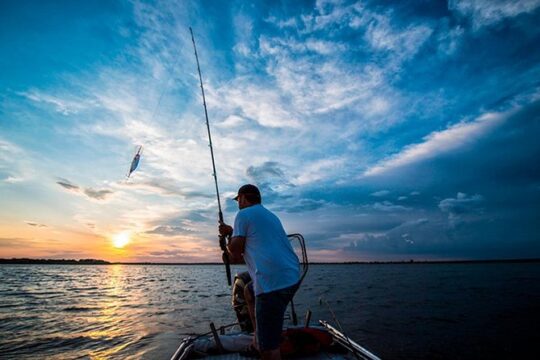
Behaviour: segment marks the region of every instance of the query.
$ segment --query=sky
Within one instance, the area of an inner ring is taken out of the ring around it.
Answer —
[[[0,258],[94,258],[112,261],[188,262],[221,261],[217,240],[217,205],[201,95],[189,26],[193,28],[201,65],[225,221],[232,224],[238,206],[232,199],[241,184],[252,183],[260,186],[264,205],[279,216],[287,232],[304,234],[311,261],[366,261],[540,258],[540,0],[396,1],[232,1],[1,1],[0,10]],[[138,144],[144,147],[139,169],[125,178]]]

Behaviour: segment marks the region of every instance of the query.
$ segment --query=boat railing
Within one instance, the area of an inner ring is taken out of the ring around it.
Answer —
[[[300,287],[308,271],[309,265],[305,243],[305,239],[302,235],[297,233],[287,235],[290,240],[292,241],[296,240],[298,242],[300,249],[300,279],[298,285]],[[290,302],[291,308],[291,315],[294,326],[298,325],[298,321],[296,313],[293,298]]]

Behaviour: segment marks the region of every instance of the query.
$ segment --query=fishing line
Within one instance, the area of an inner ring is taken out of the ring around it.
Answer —
[[[170,82],[172,81],[173,77],[168,77],[162,89],[157,102],[151,114],[151,116],[148,122],[152,123],[156,116],[159,109],[161,105],[162,100],[166,92],[169,87]],[[124,181],[126,183],[128,182],[131,174],[134,171],[138,164],[139,159],[137,159],[137,163],[134,169],[133,166],[135,159],[133,159],[131,165],[130,169],[126,178]],[[170,69],[174,70],[177,66],[181,58],[182,57],[178,56]],[[140,148],[135,156],[142,155],[142,145],[136,145]]]
[[[319,299],[319,303],[321,306],[323,302],[325,303],[328,309],[331,314],[334,321],[338,326],[342,334],[346,334],[345,333],[340,323],[330,305],[327,300],[320,297]],[[344,335],[347,342],[349,346],[351,351],[352,351],[356,358],[360,360],[361,358],[355,349],[353,345],[352,345],[348,336]]]

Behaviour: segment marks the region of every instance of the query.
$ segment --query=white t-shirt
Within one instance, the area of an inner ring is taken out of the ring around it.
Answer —
[[[283,227],[278,217],[261,205],[257,204],[240,210],[235,219],[233,237],[241,236],[246,238],[244,253],[244,259],[253,282],[255,295],[285,288],[293,285],[298,282],[300,277],[299,262]]]

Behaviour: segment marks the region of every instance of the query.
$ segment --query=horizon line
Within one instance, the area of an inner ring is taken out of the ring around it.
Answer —
[[[224,265],[220,262],[111,262],[99,259],[44,259],[22,258],[0,258],[0,264],[23,264],[78,265]],[[416,260],[412,259],[408,260],[380,261],[354,261],[332,262],[323,262],[317,261],[307,263],[310,265],[332,265],[377,264],[448,264],[471,263],[523,263],[540,262],[540,258],[509,258],[505,259],[468,259],[446,260]],[[246,265],[244,264],[232,264],[235,265]]]

